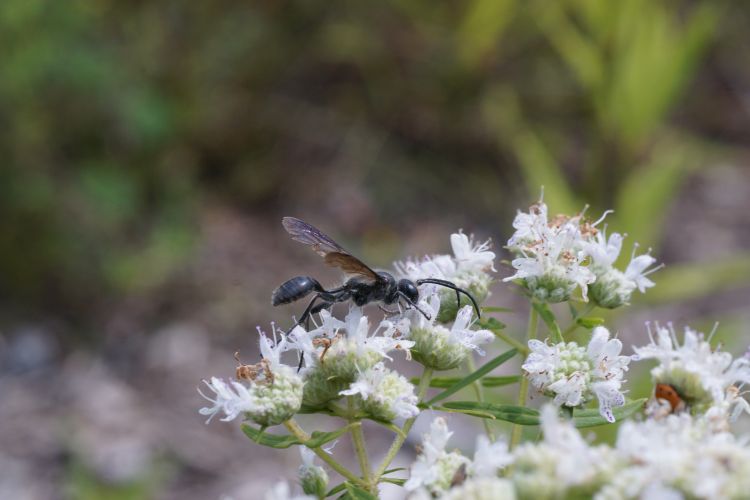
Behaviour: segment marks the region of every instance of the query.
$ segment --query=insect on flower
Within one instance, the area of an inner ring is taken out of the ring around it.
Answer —
[[[266,382],[273,383],[273,374],[270,368],[268,360],[262,359],[258,364],[252,365],[247,365],[242,363],[239,357],[239,350],[233,355],[238,364],[235,375],[238,380],[256,381],[261,374],[262,373]]]
[[[675,388],[669,384],[659,383],[655,385],[654,399],[661,400],[668,402],[673,413],[683,410],[685,408],[686,404]]]
[[[330,308],[336,303],[351,301],[359,307],[374,302],[386,305],[396,305],[399,311],[393,311],[380,307],[388,313],[395,314],[401,311],[402,302],[408,308],[414,308],[429,320],[429,315],[418,306],[419,296],[418,287],[423,284],[434,284],[455,290],[458,299],[462,292],[470,299],[479,317],[480,310],[474,297],[467,291],[446,280],[432,278],[418,279],[414,281],[407,279],[396,280],[389,272],[375,271],[344,249],[332,239],[313,226],[301,220],[291,217],[284,217],[281,222],[294,241],[308,245],[325,260],[326,264],[340,268],[345,274],[348,280],[339,287],[325,290],[315,278],[307,276],[298,276],[290,279],[278,287],[272,294],[272,304],[276,306],[297,301],[315,292],[303,313],[292,327],[303,324],[313,315]]]

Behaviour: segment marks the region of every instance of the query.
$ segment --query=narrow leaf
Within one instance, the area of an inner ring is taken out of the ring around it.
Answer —
[[[401,486],[407,481],[406,479],[396,478],[381,478],[381,481],[390,483],[395,484]]]
[[[515,349],[511,349],[496,357],[472,373],[463,378],[444,391],[434,397],[426,403],[428,406],[444,399],[476,381],[516,355],[518,351]]]
[[[605,323],[605,319],[598,317],[577,317],[575,323],[584,328],[588,329],[592,329]]]
[[[345,490],[346,486],[346,483],[341,483],[330,490],[326,493],[326,497],[332,496]]]
[[[316,448],[336,439],[349,431],[352,425],[348,425],[344,427],[331,432],[324,432],[316,431],[312,432],[310,439],[304,443],[307,447],[312,448]]]
[[[503,323],[492,317],[484,318],[478,321],[479,328],[487,329],[492,331],[496,331],[505,329],[506,325]]]
[[[484,306],[480,308],[483,313],[509,313],[514,312],[513,309],[509,308],[492,306]]]
[[[292,435],[281,435],[269,434],[248,424],[242,424],[241,426],[242,430],[250,439],[259,444],[279,449],[289,448],[290,446],[303,444],[299,439]]]
[[[512,384],[517,382],[521,379],[520,375],[510,375],[506,376],[487,376],[480,379],[480,383],[485,387],[498,387]],[[436,377],[430,380],[430,387],[437,388],[449,388],[461,380],[461,377]],[[415,385],[419,383],[419,378],[415,377],[411,379],[411,383]]]
[[[403,467],[401,467],[397,468],[389,469],[383,472],[383,475],[387,475],[392,473],[400,471],[407,470],[407,469]]]
[[[453,411],[459,412],[484,418],[493,418],[522,425],[538,425],[540,420],[538,411],[534,409],[518,406],[481,402],[459,401],[457,402],[448,402],[444,404],[444,408]],[[443,410],[440,407],[434,409]]]
[[[581,428],[610,424],[607,420],[600,415],[598,409],[573,410],[573,422],[576,427]],[[617,421],[627,418],[642,408],[647,398],[643,398],[637,400],[631,401],[622,406],[613,409],[613,413]]]
[[[537,311],[549,330],[553,342],[558,343],[563,342],[562,334],[559,326],[553,313],[549,308],[546,303],[542,303],[532,302],[533,307]]]

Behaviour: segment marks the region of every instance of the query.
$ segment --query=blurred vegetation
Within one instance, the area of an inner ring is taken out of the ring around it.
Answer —
[[[333,212],[330,180],[350,176],[367,189],[377,217],[405,224],[429,214],[469,214],[500,233],[517,203],[536,196],[541,184],[554,211],[577,211],[587,200],[596,212],[615,206],[615,225],[646,246],[658,246],[665,214],[687,175],[747,147],[748,132],[736,118],[740,97],[731,90],[750,81],[743,58],[750,46],[746,36],[749,7],[742,3],[659,0],[603,2],[599,0],[426,2],[214,2],[79,0],[4,0],[0,5],[0,119],[5,133],[0,138],[0,290],[10,308],[26,312],[49,311],[83,323],[100,308],[128,296],[157,290],[191,258],[202,208],[211,203],[228,204],[242,210],[275,213],[282,207],[310,204]],[[699,296],[709,290],[702,268],[688,286],[674,282],[679,270],[663,272],[653,300]],[[717,286],[748,279],[748,256],[722,262],[724,279]]]

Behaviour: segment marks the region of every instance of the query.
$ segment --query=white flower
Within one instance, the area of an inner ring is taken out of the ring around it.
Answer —
[[[656,339],[648,326],[650,344],[640,347],[633,347],[636,354],[632,357],[637,360],[657,359],[660,363],[650,371],[656,384],[670,384],[694,412],[704,412],[714,406],[714,412],[720,410],[725,411],[728,418],[737,409],[747,408],[747,403],[738,394],[738,385],[750,383],[750,359],[745,356],[735,359],[729,353],[712,349],[710,343],[704,339],[704,334],[685,327],[682,345],[680,344],[673,329],[656,326]]]
[[[210,382],[202,380],[215,394],[213,398],[205,395],[199,389],[198,391],[204,398],[213,403],[213,406],[201,408],[198,412],[202,415],[208,415],[207,424],[218,413],[222,412],[226,415],[221,421],[229,421],[233,420],[242,412],[250,411],[254,406],[255,402],[255,398],[246,386],[235,381],[229,381],[229,384],[223,380],[216,377],[212,377]]]
[[[484,435],[480,433],[477,437],[474,457],[467,471],[470,476],[476,478],[489,477],[493,477],[497,476],[498,471],[503,469],[512,463],[513,459],[512,455],[508,452],[508,443],[501,439],[494,443],[490,443],[489,439]]]
[[[634,245],[633,254],[625,272],[615,269],[614,264],[618,258],[622,247],[623,236],[618,233],[613,233],[608,239],[604,231],[599,231],[592,239],[584,243],[584,248],[591,257],[592,261],[591,268],[596,276],[596,281],[590,288],[592,298],[599,306],[607,308],[614,308],[628,304],[634,290],[637,289],[642,293],[655,284],[645,276],[663,267],[659,266],[648,270],[657,260],[648,254],[634,256],[638,245]]]
[[[292,495],[290,489],[289,484],[285,481],[280,481],[274,485],[271,489],[266,492],[265,496],[265,500],[315,500],[316,497],[309,495]]]
[[[611,408],[624,405],[625,399],[621,391],[623,373],[628,369],[629,357],[619,355],[623,344],[617,339],[609,339],[610,333],[605,327],[596,327],[593,332],[592,337],[586,349],[573,342],[550,345],[537,340],[530,340],[528,344],[531,351],[522,367],[533,386],[542,392],[553,397],[556,404],[574,407],[583,404],[594,396],[598,399],[600,414],[610,422],[616,421]]]
[[[552,405],[545,405],[541,412],[543,439],[540,443],[524,443],[514,451],[513,480],[520,498],[570,498],[565,494],[570,491],[576,492],[575,498],[589,498],[616,473],[618,460],[611,448],[604,446],[590,446],[570,422],[560,420],[557,415],[557,409]]]
[[[362,408],[372,416],[385,421],[391,421],[397,418],[410,418],[419,414],[418,399],[414,392],[414,386],[404,377],[393,371],[386,368],[381,362],[373,367],[360,373],[356,381],[352,383],[349,389],[340,392],[340,394],[350,396],[355,395],[359,397]]]
[[[460,232],[452,234],[450,238],[454,256],[446,255],[440,255],[428,256],[421,260],[408,260],[404,262],[395,262],[394,267],[399,277],[415,280],[426,278],[436,278],[451,281],[457,286],[468,291],[481,304],[489,295],[489,286],[492,280],[491,271],[495,272],[494,265],[495,253],[489,250],[490,244],[489,240],[479,244],[474,243],[471,237]],[[457,298],[456,291],[433,284],[424,284],[422,288],[422,295],[427,296],[439,292],[443,306],[437,317],[438,322],[448,322],[454,319],[460,307],[468,303],[468,298],[461,296]]]
[[[219,412],[223,412],[225,416],[222,421],[232,421],[242,413],[246,413],[252,420],[263,426],[276,425],[292,417],[301,408],[304,382],[294,369],[281,363],[280,354],[289,348],[286,338],[282,338],[273,344],[265,335],[261,334],[260,341],[260,349],[263,359],[257,365],[245,366],[249,373],[246,380],[225,382],[221,379],[213,377],[210,383],[204,380],[205,384],[215,393],[215,397],[209,397],[199,391],[202,396],[214,404],[210,407],[205,407],[199,410],[200,414],[209,416],[207,423]]]
[[[415,462],[411,467],[410,476],[404,486],[407,491],[413,491],[423,488],[434,494],[447,490],[450,486],[455,474],[461,467],[470,463],[468,459],[456,452],[446,452],[445,448],[448,440],[452,434],[448,429],[445,419],[438,417],[433,420],[429,433],[424,435],[422,445],[422,451]]]
[[[415,317],[410,332],[410,340],[414,341],[414,356],[416,360],[425,365],[440,370],[444,370],[456,367],[470,355],[472,350],[478,352],[481,356],[485,354],[480,345],[490,342],[494,339],[494,334],[488,330],[472,330],[474,312],[472,306],[466,305],[459,310],[454,322],[450,329],[436,321],[441,307],[441,299],[438,294],[434,294],[421,303],[430,316],[429,320],[420,315]]]
[[[517,498],[513,484],[509,479],[494,477],[480,477],[468,479],[462,484],[451,489],[439,497],[440,500],[514,500]]]
[[[538,239],[528,242],[526,246],[518,250],[520,256],[514,259],[511,264],[516,271],[512,276],[507,277],[502,281],[524,280],[524,285],[536,299],[547,302],[561,302],[569,299],[576,288],[580,288],[583,299],[587,300],[588,285],[594,282],[596,276],[584,265],[587,255],[581,248],[583,244],[581,232],[575,224],[566,223],[560,230],[542,229],[538,235]]]

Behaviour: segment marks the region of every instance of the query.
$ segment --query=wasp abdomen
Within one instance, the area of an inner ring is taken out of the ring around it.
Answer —
[[[320,292],[324,291],[322,287],[317,280],[308,276],[299,276],[290,279],[278,287],[272,294],[272,302],[273,306],[294,302],[306,296],[314,291]]]

